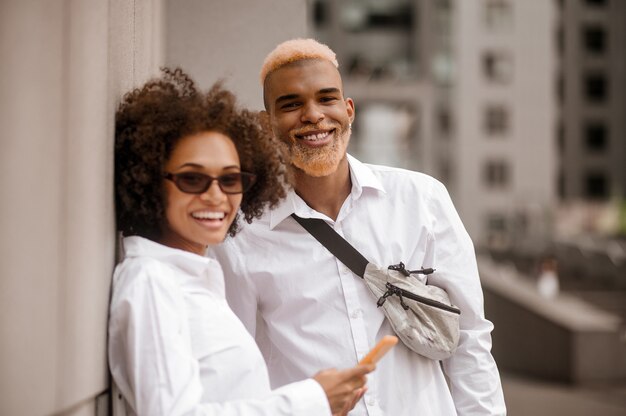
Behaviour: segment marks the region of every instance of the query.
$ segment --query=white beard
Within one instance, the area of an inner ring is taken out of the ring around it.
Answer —
[[[289,150],[292,164],[303,171],[310,176],[319,177],[328,176],[336,171],[341,161],[345,156],[350,137],[351,130],[347,128],[340,131],[338,127],[334,133],[336,136],[333,141],[324,147],[316,148],[311,148],[300,143],[299,139],[293,138],[290,139],[291,144]]]

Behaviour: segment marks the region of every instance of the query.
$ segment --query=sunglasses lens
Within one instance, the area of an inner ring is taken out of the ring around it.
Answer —
[[[247,191],[254,183],[256,179],[256,175],[250,173],[240,172],[225,174],[216,178],[197,172],[186,172],[177,174],[167,174],[166,178],[174,181],[179,190],[186,193],[199,194],[206,192],[209,188],[213,180],[217,180],[220,188],[225,194],[237,194]]]
[[[240,193],[244,191],[243,182],[243,176],[239,173],[234,173],[230,174],[221,175],[218,179],[219,185],[223,192],[228,193]]]
[[[176,174],[176,183],[180,190],[184,192],[193,193],[201,193],[206,190],[207,184],[211,179],[207,176],[202,174],[191,172],[186,173]]]

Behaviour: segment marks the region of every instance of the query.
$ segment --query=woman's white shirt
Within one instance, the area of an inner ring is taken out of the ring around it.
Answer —
[[[109,326],[109,364],[114,384],[114,414],[143,415],[274,415],[330,415],[330,410],[324,391],[316,381],[309,379],[271,391],[265,362],[253,339],[229,307],[224,297],[224,280],[221,267],[215,260],[184,251],[167,247],[141,237],[123,238],[124,259],[115,269]]]

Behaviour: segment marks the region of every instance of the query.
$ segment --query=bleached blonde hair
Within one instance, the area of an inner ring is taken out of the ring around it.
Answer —
[[[328,61],[338,68],[338,62],[335,54],[328,46],[310,38],[306,39],[301,38],[297,38],[283,42],[267,55],[262,66],[260,74],[260,79],[261,85],[264,85],[266,79],[269,74],[275,70],[285,65],[295,62],[308,59],[319,59]]]

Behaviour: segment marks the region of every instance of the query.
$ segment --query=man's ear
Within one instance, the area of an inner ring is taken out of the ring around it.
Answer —
[[[346,108],[346,110],[348,114],[350,122],[351,124],[354,120],[355,116],[355,109],[354,102],[351,98],[347,97],[349,98],[345,98]]]

